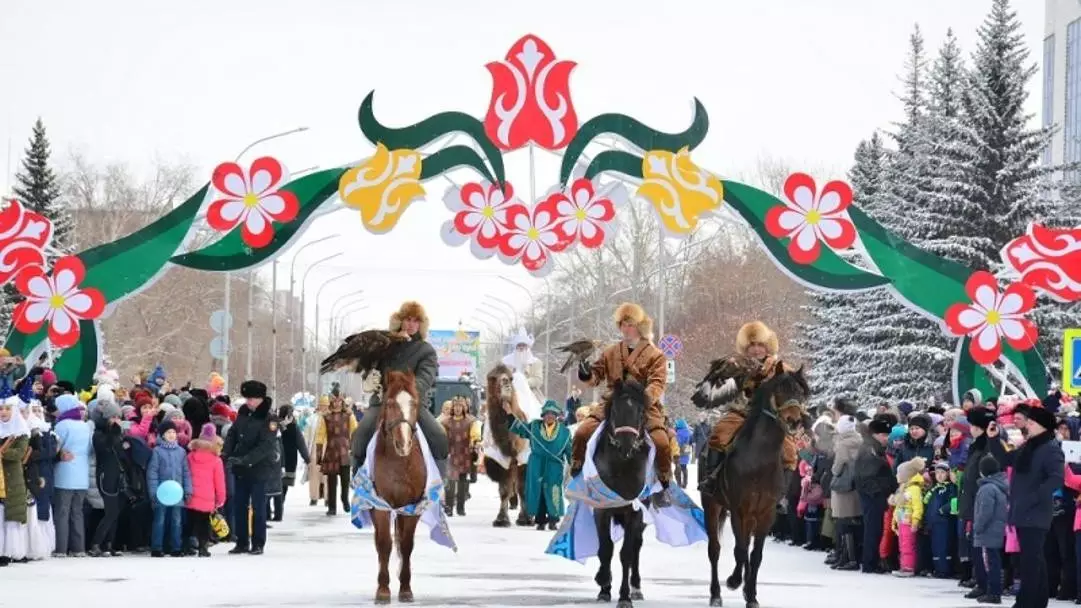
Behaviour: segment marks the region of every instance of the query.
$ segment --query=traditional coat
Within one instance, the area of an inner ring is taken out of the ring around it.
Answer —
[[[8,405],[13,410],[11,420],[6,423],[0,423],[0,472],[4,479],[5,493],[3,523],[27,524],[27,487],[24,474],[24,461],[29,445],[29,428],[16,407]]]
[[[346,410],[335,412],[329,412],[322,417],[317,436],[316,444],[321,443],[326,445],[320,464],[320,470],[327,474],[331,474],[337,471],[342,467],[350,466],[350,439],[357,426],[356,420],[352,413]]]
[[[472,461],[472,430],[477,420],[469,415],[459,417],[449,416],[443,418],[441,415],[441,421],[447,436],[449,448],[447,475],[449,479],[457,479],[463,475],[469,474]]]
[[[544,500],[547,514],[550,519],[564,516],[563,483],[565,466],[571,459],[572,437],[570,431],[557,420],[549,428],[541,418],[527,423],[511,417],[510,431],[530,441],[531,453],[527,464],[526,477],[525,507],[529,517],[535,517],[539,511],[540,501]]]

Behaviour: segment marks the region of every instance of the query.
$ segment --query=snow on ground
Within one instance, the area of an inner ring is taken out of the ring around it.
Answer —
[[[371,606],[376,585],[377,563],[371,532],[354,529],[345,514],[327,518],[324,506],[308,507],[306,485],[289,493],[285,522],[273,525],[264,556],[226,555],[229,545],[218,545],[209,559],[130,556],[118,558],[50,560],[0,569],[0,606],[54,605],[86,608],[132,602],[162,608],[237,608],[281,606]],[[548,607],[592,605],[598,589],[593,579],[598,564],[594,558],[584,566],[543,553],[552,534],[529,528],[496,529],[491,526],[498,504],[496,487],[485,479],[474,485],[465,518],[453,517],[450,524],[460,550],[456,554],[428,540],[426,527],[419,525],[412,584],[418,606],[543,606]],[[824,555],[769,541],[765,547],[758,598],[764,608],[834,608],[847,604],[874,602],[875,608],[898,607],[943,608],[969,605],[954,582],[929,579],[905,579],[830,571],[822,562]],[[648,528],[641,563],[645,600],[634,604],[642,607],[707,606],[709,574],[705,543],[678,549],[659,544]],[[731,537],[725,537],[720,565],[722,584],[732,568]],[[742,591],[722,591],[725,606],[744,606]],[[392,592],[397,593],[397,557],[392,555]],[[618,549],[612,567],[619,576]]]

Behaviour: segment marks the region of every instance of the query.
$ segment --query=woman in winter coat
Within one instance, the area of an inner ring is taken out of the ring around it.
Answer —
[[[879,563],[879,547],[884,531],[884,519],[888,509],[888,499],[899,486],[886,457],[886,446],[892,425],[886,416],[878,415],[868,423],[868,437],[862,447],[856,464],[857,474],[857,486],[861,507],[861,516],[863,524],[863,540],[861,570],[865,573],[878,573],[885,570]]]
[[[986,454],[992,454],[1004,469],[1010,459],[1005,446],[999,435],[994,412],[982,407],[974,407],[967,412],[967,421],[972,438],[965,461],[967,468],[971,468],[970,474],[963,474],[958,497],[958,516],[964,533],[960,539],[959,553],[961,557],[963,582],[966,586],[974,585],[972,560],[966,560],[964,556],[975,556],[971,533],[975,498],[978,487],[978,464]],[[972,463],[970,467],[966,463]]]
[[[27,424],[19,412],[19,398],[10,397],[0,402],[0,474],[3,478],[5,493],[4,501],[0,508],[0,565],[26,560],[29,543],[27,497],[28,493],[23,470],[23,464],[28,448],[30,432]]]
[[[896,452],[896,457],[894,463],[895,474],[900,465],[917,457],[923,458],[925,463],[930,463],[934,461],[934,446],[930,434],[932,423],[931,418],[926,414],[921,413],[912,415],[908,419],[908,431]]]
[[[89,554],[93,557],[99,557],[107,553],[113,556],[120,555],[115,544],[118,523],[122,512],[127,503],[126,491],[124,438],[120,425],[120,408],[113,402],[99,403],[97,411],[99,422],[93,436],[93,444],[96,460],[94,485],[98,488],[102,500],[104,513],[93,534]]]
[[[92,445],[93,424],[83,420],[82,404],[72,394],[63,394],[56,397],[55,402],[58,414],[55,429],[61,448],[61,461],[55,467],[54,511],[56,518],[56,553],[62,557],[70,554],[76,557],[85,557],[85,536],[84,507],[90,480],[90,456]]]
[[[857,460],[863,440],[857,428],[856,418],[848,415],[840,416],[837,425],[837,435],[834,445],[834,459],[831,470],[832,475],[830,499],[832,514],[839,532],[841,557],[834,566],[837,570],[857,570],[859,566],[856,537],[859,530],[859,521],[861,509],[857,486]]]
[[[278,410],[279,424],[279,431],[281,439],[282,461],[284,470],[281,495],[274,498],[274,514],[273,521],[282,521],[284,501],[289,488],[295,484],[298,464],[298,456],[306,465],[310,463],[310,457],[305,440],[294,417],[294,411],[292,405],[284,405]]]

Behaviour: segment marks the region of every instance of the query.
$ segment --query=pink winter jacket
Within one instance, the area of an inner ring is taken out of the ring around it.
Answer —
[[[1074,473],[1067,463],[1064,468],[1064,485],[1073,490],[1081,492],[1081,474]],[[1078,508],[1075,512],[1073,528],[1075,532],[1081,530],[1081,508]]]
[[[190,443],[192,450],[187,456],[192,482],[192,494],[185,506],[189,509],[200,512],[211,513],[224,505],[226,500],[226,487],[224,469],[220,454],[220,439],[215,443],[199,439],[195,439]]]

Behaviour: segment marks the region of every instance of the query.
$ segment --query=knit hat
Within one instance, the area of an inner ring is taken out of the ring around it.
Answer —
[[[907,433],[907,428],[905,425],[897,424],[892,427],[889,436],[888,441],[892,442],[903,439]]]
[[[926,433],[930,432],[930,429],[932,425],[930,417],[921,413],[908,417],[908,424],[910,429],[914,426],[922,429]]]
[[[57,409],[60,413],[63,413],[80,407],[82,405],[75,396],[71,394],[58,395],[54,402]]]
[[[236,413],[229,406],[224,403],[219,401],[214,404],[211,410],[211,415],[228,419],[231,421],[235,421],[236,417]]]
[[[169,430],[175,431],[177,430],[176,425],[170,420],[166,420],[158,425],[157,430],[158,436],[163,437]]]
[[[1027,413],[1028,418],[1046,430],[1052,431],[1057,427],[1056,419],[1053,413],[1042,407],[1038,407],[1034,408],[1031,408]]]
[[[557,417],[562,415],[563,411],[555,401],[548,399],[544,404],[541,412],[542,416],[550,413],[556,415]]]
[[[970,425],[981,429],[986,430],[991,422],[995,421],[996,413],[983,407],[976,406],[970,409],[967,415],[967,420]]]
[[[115,393],[111,387],[104,385],[98,387],[97,394],[97,399],[99,403],[108,401],[115,403],[116,399]]]
[[[950,426],[950,428],[957,431],[963,435],[968,435],[971,431],[971,426],[966,418],[959,418],[953,422]]]
[[[950,466],[948,462],[940,460],[935,462],[934,467],[935,470],[941,470],[949,472],[950,470]]]
[[[264,400],[267,396],[267,386],[261,382],[253,380],[247,380],[242,383],[240,390],[241,396],[247,399],[259,398]]]
[[[163,405],[163,411],[165,411],[165,420],[184,420],[184,415],[182,410],[173,408],[168,410],[165,410]]]
[[[834,402],[831,407],[836,412],[842,416],[855,416],[857,409],[856,404],[850,400],[841,398],[837,398]]]
[[[994,456],[987,454],[979,461],[979,473],[981,477],[987,477],[999,473],[1001,470],[1000,464]]]
[[[1061,393],[1056,390],[1042,399],[1041,402],[1042,407],[1052,413],[1057,413],[1057,412],[1061,406]]]
[[[856,430],[857,422],[853,416],[845,415],[840,417],[837,424],[837,433],[844,433]]]
[[[182,408],[183,402],[177,395],[173,394],[169,394],[164,398],[163,403],[171,405],[177,408]]]
[[[980,390],[976,389],[972,389],[963,394],[962,402],[969,401],[976,405],[980,405],[982,402],[982,394]]]
[[[902,401],[898,403],[898,410],[906,417],[910,415],[915,408],[913,404],[907,401]]]
[[[41,374],[40,380],[44,388],[47,389],[57,383],[57,378],[56,373],[49,369],[45,369]]]
[[[97,411],[103,419],[107,420],[113,418],[120,418],[122,415],[121,409],[114,401],[102,401],[98,400]]]
[[[200,431],[199,439],[209,441],[211,441],[218,437],[217,432],[215,425],[212,423],[205,423],[202,427]]]
[[[159,411],[167,416],[171,413],[178,410],[172,404],[164,403],[159,406]]]
[[[889,434],[891,430],[892,426],[889,421],[881,417],[875,416],[868,424],[868,429],[871,435],[880,434]]]

